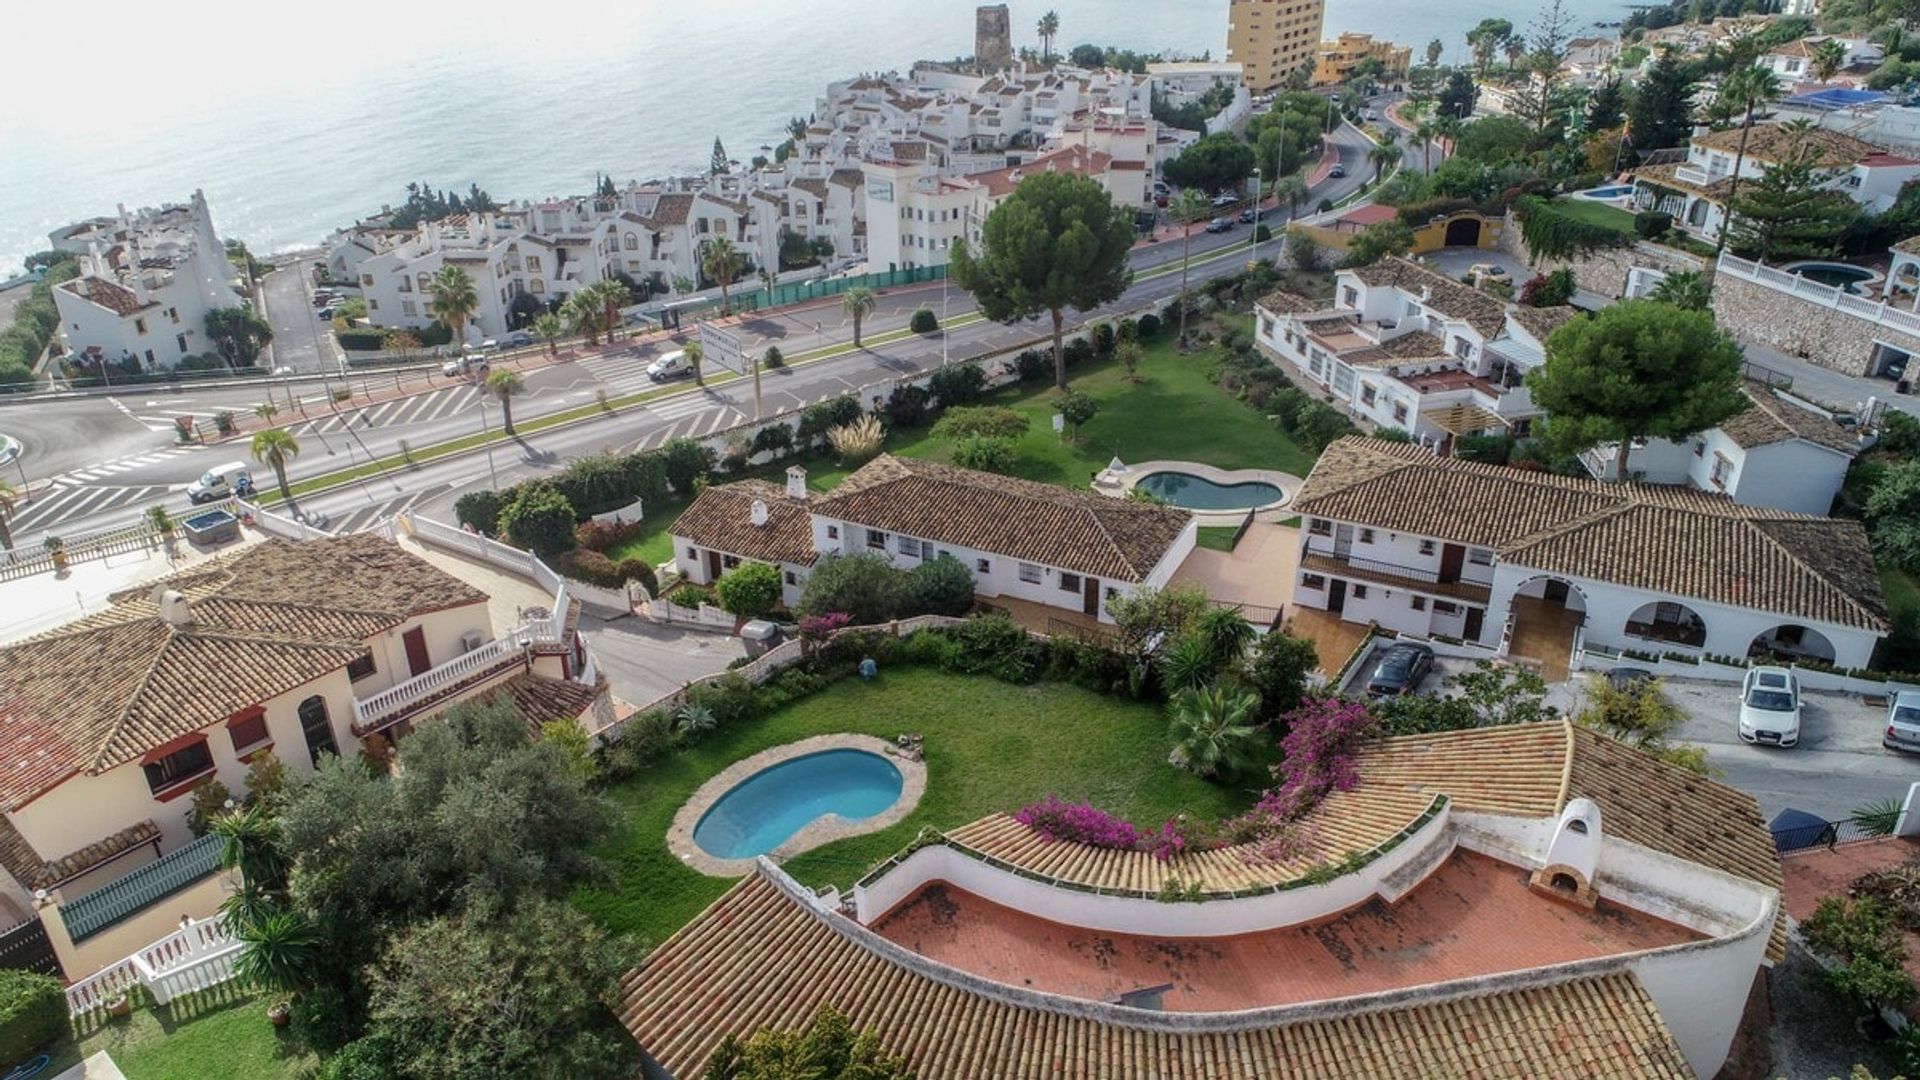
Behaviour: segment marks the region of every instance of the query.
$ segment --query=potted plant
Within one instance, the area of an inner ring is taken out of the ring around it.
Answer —
[[[131,1000],[128,994],[123,991],[110,998],[105,1005],[109,1015],[118,1018],[130,1015],[132,1008]]]
[[[291,1020],[291,1003],[287,1001],[279,1001],[270,1006],[267,1013],[270,1022],[276,1027],[285,1027]]]
[[[68,567],[68,557],[64,551],[63,540],[57,536],[49,536],[44,539],[43,545],[50,555],[56,572],[64,572]]]
[[[146,519],[153,531],[169,539],[173,537],[175,530],[175,523],[164,505],[157,504],[147,508]]]

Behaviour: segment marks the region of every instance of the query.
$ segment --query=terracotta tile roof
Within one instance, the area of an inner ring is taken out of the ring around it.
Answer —
[[[1797,132],[1778,122],[1762,122],[1754,125],[1747,137],[1745,156],[1752,161],[1779,162],[1803,142],[1817,149],[1816,164],[1825,167],[1851,166],[1863,160],[1885,152],[1885,148],[1839,132],[1821,128]],[[1738,153],[1742,129],[1735,128],[1699,136],[1692,140],[1697,145],[1727,153]]]
[[[1349,436],[1333,443],[1316,463],[1294,504],[1296,512],[1495,549],[1502,560],[1552,573],[1595,578],[1635,588],[1883,632],[1888,614],[1865,533],[1859,523],[1739,505],[1723,497],[1673,486],[1612,484],[1437,457],[1422,448]]]
[[[827,198],[827,186],[825,181],[812,178],[800,178],[792,181],[790,187],[809,194],[823,201]]]
[[[828,177],[828,183],[848,188],[857,188],[863,183],[863,172],[856,168],[835,168]]]
[[[97,773],[138,759],[150,750],[334,672],[366,652],[365,640],[418,614],[487,601],[486,595],[372,533],[300,543],[272,539],[209,565],[137,590],[114,594],[111,609],[0,650],[0,805],[15,809],[77,772]],[[178,591],[190,601],[193,621],[177,627],[160,617],[153,594],[162,588]]]
[[[1520,990],[1282,1024],[1190,1033],[1108,1023],[1091,1009],[1054,1009],[1012,1002],[979,987],[915,970],[893,960],[882,942],[837,915],[825,914],[756,872],[666,941],[622,981],[621,1020],[652,1059],[674,1076],[697,1076],[722,1037],[803,1025],[819,1005],[831,1003],[848,1015],[857,1029],[874,1029],[887,1050],[903,1055],[923,1080],[1106,1080],[1149,1076],[1164,1080],[1340,1080],[1408,1075],[1496,1077],[1680,1078],[1693,1076],[1652,1001],[1634,975],[1614,974]]]
[[[92,276],[86,276],[73,279],[61,284],[61,289],[124,317],[157,305],[154,301],[142,303],[131,289],[103,278]]]
[[[1677,177],[1678,169],[1686,166],[1685,159],[1669,163],[1643,165],[1635,171],[1635,184],[1646,183],[1697,195],[1718,203],[1724,203],[1731,188],[1730,178],[1721,178],[1703,186]]]
[[[1858,445],[1843,429],[1829,418],[1786,401],[1762,384],[1749,382],[1742,389],[1753,406],[1720,424],[1719,428],[1738,445],[1745,449],[1798,439],[1852,455]]]
[[[158,840],[160,835],[157,825],[149,818],[52,860],[44,860],[4,814],[0,814],[0,863],[22,887],[29,891],[52,887],[135,847]]]
[[[811,520],[807,502],[789,499],[783,487],[763,480],[745,480],[707,487],[670,527],[672,537],[752,560],[810,566],[818,556],[813,548]],[[766,503],[769,518],[765,527],[752,524],[752,506],[756,500]]]
[[[1385,355],[1397,360],[1450,359],[1444,342],[1434,335],[1423,331],[1417,330],[1383,340],[1377,347]]]
[[[1405,258],[1391,257],[1371,265],[1341,272],[1350,273],[1370,287],[1392,286],[1418,300],[1426,293],[1426,305],[1449,317],[1464,320],[1485,338],[1497,336],[1506,319],[1505,304],[1494,297]]]
[[[1277,315],[1296,314],[1318,311],[1325,307],[1324,303],[1284,290],[1277,290],[1257,300],[1257,306],[1268,313]]]
[[[1579,317],[1581,311],[1569,305],[1538,307],[1516,305],[1509,313],[1510,318],[1542,343],[1554,331]]]
[[[1892,251],[1908,254],[1920,254],[1920,233],[1916,235],[1901,239],[1892,245]]]
[[[1158,566],[1193,519],[1189,511],[1126,501],[1050,485],[930,462],[882,455],[850,476],[814,506],[818,514],[882,530],[962,546],[1110,580],[1141,582]]]
[[[1044,172],[1068,172],[1085,176],[1096,176],[1107,171],[1112,161],[1112,157],[1104,152],[1077,145],[1038,157],[1020,165],[986,172],[970,174],[965,178],[986,187],[990,195],[997,197],[1009,194],[1015,189],[1022,178]]]
[[[695,196],[688,194],[664,194],[657,199],[652,214],[647,217],[648,224],[655,228],[683,225],[687,222]]]
[[[894,161],[924,161],[927,156],[927,146],[925,142],[893,141],[890,147],[891,156]]]
[[[531,672],[521,672],[480,696],[479,701],[490,702],[505,700],[512,704],[534,735],[538,736],[547,723],[576,720],[588,713],[608,688],[604,679],[596,686],[587,686],[571,680],[554,679]]]

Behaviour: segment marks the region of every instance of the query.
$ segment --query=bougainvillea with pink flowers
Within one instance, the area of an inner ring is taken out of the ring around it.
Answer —
[[[799,631],[802,638],[809,641],[824,641],[851,623],[851,615],[841,612],[831,612],[820,615],[802,617],[799,622]]]
[[[1041,802],[1023,808],[1013,816],[1046,841],[1065,841],[1118,850],[1133,850],[1139,847],[1141,838],[1139,830],[1130,823],[1084,802],[1070,803],[1050,794]]]

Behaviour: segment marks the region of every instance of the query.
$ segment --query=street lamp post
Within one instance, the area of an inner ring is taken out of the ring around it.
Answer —
[[[1252,173],[1255,181],[1254,216],[1249,268],[1258,263],[1258,250],[1262,196],[1261,189],[1262,171],[1257,165]],[[1279,179],[1276,173],[1276,186]]]
[[[483,432],[483,443],[488,463],[491,489],[497,492],[499,487],[491,445],[490,428],[487,421],[486,408],[486,399],[484,395],[479,399],[479,410],[482,422]]]

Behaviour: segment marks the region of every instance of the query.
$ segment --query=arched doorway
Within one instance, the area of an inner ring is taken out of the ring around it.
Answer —
[[[1689,224],[1697,228],[1704,227],[1711,203],[1704,199],[1695,199],[1689,205],[1686,212],[1686,219]]]
[[[319,695],[314,695],[302,701],[298,707],[298,717],[314,766],[318,765],[323,754],[339,755],[338,746],[331,724],[325,699]]]
[[[1782,624],[1755,637],[1748,650],[1748,659],[1778,659],[1792,661],[1811,659],[1831,664],[1836,658],[1836,651],[1829,639],[1816,630],[1799,624]]]
[[[1676,645],[1697,648],[1703,647],[1706,639],[1706,629],[1703,618],[1690,607],[1678,602],[1660,601],[1641,605],[1626,619],[1625,632],[1628,636],[1645,640],[1657,645]]]
[[[1577,585],[1564,578],[1542,574],[1523,581],[1515,590],[1510,603],[1511,624],[1508,636],[1508,654],[1536,662],[1541,673],[1550,683],[1568,678],[1573,643],[1586,619],[1589,601]]]
[[[1447,221],[1445,233],[1445,245],[1449,247],[1466,246],[1478,247],[1480,243],[1482,224],[1478,215],[1459,215]]]

